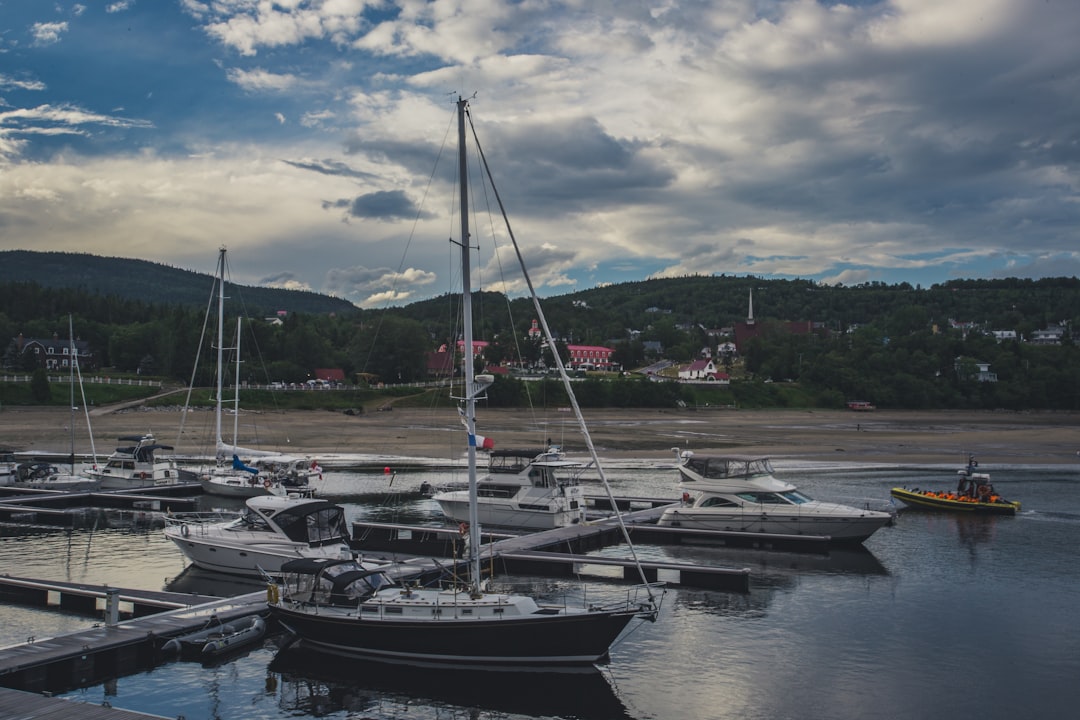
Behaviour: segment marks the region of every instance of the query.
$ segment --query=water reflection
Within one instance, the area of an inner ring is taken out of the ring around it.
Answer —
[[[172,592],[214,596],[224,598],[247,594],[265,589],[266,585],[263,581],[257,579],[205,570],[194,565],[189,565],[175,577],[167,579],[164,586],[164,590]]]
[[[322,716],[339,711],[357,712],[384,704],[447,706],[469,711],[471,717],[518,715],[530,717],[572,717],[584,720],[615,720],[632,717],[603,672],[591,667],[562,672],[542,669],[516,670],[486,668],[478,669],[333,659],[295,645],[280,650],[269,665],[268,684],[280,683],[278,695],[282,710],[301,716]]]

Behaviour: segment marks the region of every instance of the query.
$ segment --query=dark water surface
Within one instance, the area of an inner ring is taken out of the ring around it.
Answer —
[[[747,594],[669,588],[659,622],[634,627],[613,650],[611,663],[594,673],[479,672],[326,660],[294,649],[279,652],[275,640],[213,667],[180,661],[64,695],[70,698],[190,720],[225,718],[499,718],[694,719],[881,718],[1061,718],[1074,716],[1080,670],[1080,466],[991,468],[994,483],[1007,497],[1024,502],[1017,517],[967,517],[906,511],[859,549],[816,555],[693,547],[639,547],[642,556],[751,568],[751,592]],[[0,573],[154,589],[248,591],[261,586],[187,571],[182,556],[157,530],[119,525],[67,531],[3,530],[0,539]],[[956,469],[816,468],[778,472],[817,499],[855,502],[866,497],[885,502],[891,486],[949,487]],[[436,522],[434,504],[407,492],[433,476],[418,474],[394,479],[328,473],[323,492],[346,505],[352,516],[407,522]],[[1,605],[0,645],[87,627],[92,619]],[[626,468],[607,471],[617,494],[675,497],[672,470]],[[577,592],[573,583],[536,578],[531,582],[540,593]],[[589,592],[623,592],[624,586],[589,580]],[[529,586],[529,579],[514,578],[515,586]]]

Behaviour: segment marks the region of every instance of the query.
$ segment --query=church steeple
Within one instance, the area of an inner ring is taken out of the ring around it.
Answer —
[[[755,323],[753,309],[753,304],[752,287],[749,292],[749,307],[747,321],[747,325],[754,325]]]

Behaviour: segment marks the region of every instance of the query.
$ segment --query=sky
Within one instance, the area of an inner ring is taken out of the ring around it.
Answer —
[[[139,258],[213,274],[219,247],[227,247],[231,279],[242,284],[306,289],[347,299],[362,307],[401,305],[450,292],[456,275],[455,100],[464,95],[537,293],[542,297],[648,278],[711,275],[799,278],[830,284],[902,283],[925,287],[955,278],[1056,277],[1080,275],[1080,3],[1076,0],[654,0],[405,0],[0,0],[0,250],[25,249]],[[492,194],[474,194],[475,287],[519,294],[525,289],[505,232],[485,232],[497,221]]]

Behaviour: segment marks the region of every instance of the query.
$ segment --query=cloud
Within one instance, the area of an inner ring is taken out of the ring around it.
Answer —
[[[281,272],[258,280],[256,284],[260,286],[294,290],[312,291],[312,287],[305,282],[297,278],[295,274],[290,272]]]
[[[387,268],[369,268],[361,266],[331,269],[326,275],[324,285],[327,291],[336,296],[352,299],[362,307],[377,307],[382,305],[400,303],[413,296],[418,288],[422,288],[436,282],[437,276],[431,272],[411,267],[401,271],[394,271]]]
[[[36,23],[32,26],[30,31],[33,38],[33,44],[36,46],[44,46],[54,44],[60,41],[60,36],[68,30],[68,22],[53,22],[51,23]]]
[[[226,73],[227,80],[250,92],[285,92],[297,86],[301,80],[296,76],[291,74],[280,74],[272,73],[260,68],[245,70],[237,68],[230,68]]]
[[[415,205],[403,191],[377,191],[355,197],[348,205],[350,217],[380,219],[386,220],[391,219],[416,218],[418,212]]]

